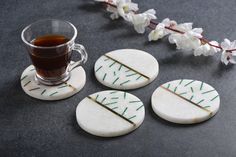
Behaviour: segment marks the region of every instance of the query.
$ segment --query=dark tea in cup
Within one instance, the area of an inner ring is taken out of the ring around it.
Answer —
[[[41,20],[34,23],[26,27],[22,32],[21,37],[27,48],[31,59],[34,66],[36,70],[35,76],[36,80],[43,84],[48,85],[57,85],[63,83],[69,79],[71,70],[79,66],[87,61],[87,53],[85,49],[82,45],[75,43],[74,41],[77,36],[77,30],[74,25],[69,22],[60,20],[50,19]],[[72,52],[77,52],[81,55],[81,60],[74,62],[76,63],[71,64],[71,56]]]
[[[67,43],[69,39],[62,35],[47,35],[39,37],[31,41],[31,43],[36,46],[44,47],[43,49],[41,48],[33,48],[32,53],[30,53],[30,55],[33,65],[34,65],[37,72],[40,76],[49,78],[58,77],[62,75],[66,72],[67,66],[70,62],[71,58],[71,51],[68,50],[68,46],[66,45],[56,48],[50,48],[52,47]]]

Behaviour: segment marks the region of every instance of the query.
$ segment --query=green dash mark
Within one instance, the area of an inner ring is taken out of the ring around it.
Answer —
[[[211,106],[204,106],[204,108],[209,108]]]
[[[120,66],[118,70],[120,71],[123,65],[121,63]]]
[[[218,96],[219,98],[219,95],[216,96],[209,101],[211,101],[215,100]]]
[[[142,76],[141,75],[135,80],[139,80]]]
[[[98,94],[95,99],[97,102],[97,100],[99,96],[99,94]]]
[[[103,77],[103,81],[104,81],[107,75],[107,73],[105,73]]]
[[[201,93],[204,94],[209,93],[215,91],[214,89],[212,90]]]
[[[183,79],[181,79],[179,83],[179,86],[183,81]]]
[[[46,91],[46,89],[44,89],[41,93],[42,96]]]
[[[192,93],[194,93],[194,91],[192,87],[191,88]]]
[[[117,62],[115,61],[110,65],[108,66],[111,67]]]
[[[118,91],[114,91],[110,92],[110,94],[118,93],[116,92]]]
[[[105,61],[109,60],[109,58],[107,58],[103,61]]]
[[[202,81],[200,88],[201,91],[203,87],[203,85],[204,83]]]
[[[145,105],[142,105],[135,110],[137,111],[143,107]]]
[[[126,77],[128,77],[132,76],[137,75],[137,73],[133,73],[133,74],[126,75]]]
[[[58,87],[58,89],[67,87],[67,85],[63,85],[63,86]]]
[[[175,93],[176,91],[178,86],[176,86],[174,90]]]
[[[114,71],[113,70],[113,75],[116,76],[116,72]]]
[[[126,107],[123,112],[122,115],[123,116],[127,110],[129,108],[127,107]]]
[[[129,101],[129,103],[133,103],[140,102],[142,101]]]
[[[21,81],[25,79],[28,75],[25,75],[25,76],[21,78]]]
[[[101,101],[102,104],[106,99],[106,97],[102,99],[104,100]]]
[[[193,80],[188,83],[184,85],[185,87],[194,82],[196,80]]]
[[[184,93],[179,93],[179,95],[183,95],[188,93],[186,92],[182,92]]]
[[[170,85],[169,83],[167,86],[167,89],[169,89]]]
[[[194,96],[192,95],[190,99],[190,102],[192,100]]]
[[[124,99],[126,99],[126,92],[124,92]]]
[[[129,119],[129,120],[136,117],[136,115],[133,116],[127,119]]]
[[[105,105],[110,105],[118,103],[116,102],[113,102],[104,104]]]
[[[117,106],[115,107],[113,107],[112,110],[117,109],[119,107]]]
[[[115,83],[119,78],[118,76],[113,82],[112,84],[116,84]]]
[[[52,96],[58,93],[59,92],[55,92],[51,94],[48,96]]]
[[[29,89],[29,91],[32,91],[40,89],[40,87],[36,87],[36,88]]]
[[[203,99],[201,100],[196,104],[199,104],[205,100]]]
[[[119,97],[113,97],[110,99],[119,99]]]
[[[31,81],[28,81],[28,82],[24,84],[24,87],[28,85]]]
[[[120,84],[121,86],[129,82],[131,80],[128,80]]]
[[[132,71],[129,69],[124,72],[127,72]]]
[[[98,72],[103,66],[101,66],[94,72]]]

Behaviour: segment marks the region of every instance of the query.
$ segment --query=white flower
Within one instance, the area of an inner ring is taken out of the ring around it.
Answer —
[[[95,1],[104,2],[108,2],[116,6],[117,7],[114,7],[110,5],[107,6],[107,11],[113,13],[110,16],[112,20],[117,19],[121,16],[122,17],[126,20],[128,20],[127,18],[127,14],[129,14],[129,13],[138,11],[139,7],[138,9],[138,4],[131,2],[131,0],[114,0],[111,2],[108,1],[110,0],[97,0]]]
[[[197,56],[203,55],[205,56],[209,56],[209,55],[211,56],[215,54],[220,51],[220,49],[212,46],[207,43],[206,43],[204,44],[203,44],[194,50],[194,55]],[[215,41],[210,41],[212,42],[208,42],[213,45],[219,46],[219,43]]]
[[[139,10],[138,6],[139,5],[130,1],[132,0],[120,0],[116,2],[117,8],[117,10],[120,16],[121,16],[126,20],[128,20],[127,15],[128,14],[131,12],[135,12]]]
[[[170,18],[165,18],[161,23],[165,24],[165,26],[172,27],[177,25],[177,22],[173,20],[168,19]]]
[[[202,37],[201,33],[203,32],[202,28],[196,28],[192,29],[192,23],[184,23],[179,25],[178,25],[174,27],[176,29],[184,33],[182,34],[177,32],[173,32],[173,30],[171,34],[169,37],[169,42],[171,43],[175,43],[177,47],[177,49],[182,49],[186,51],[190,51],[194,49],[197,49],[201,44],[201,43],[200,39],[197,39]]]
[[[165,30],[165,25],[161,23],[159,23],[154,30],[151,31],[148,36],[148,40],[151,41],[155,41],[161,38],[162,38],[166,35]]]
[[[173,20],[168,19],[170,18],[166,18],[160,23],[162,23],[167,27],[171,27],[172,28],[176,26],[177,26],[177,22]],[[172,32],[171,30],[165,29],[166,34],[168,34]]]
[[[229,41],[231,40],[225,39],[224,40],[221,44],[221,46],[223,50],[221,57],[221,61],[225,64],[227,65],[229,63],[236,64],[235,58],[236,54],[236,51],[232,51],[230,52],[226,50],[229,50],[236,49],[236,40],[232,42]]]
[[[162,38],[170,33],[171,32],[167,29],[164,28],[167,27],[172,27],[177,25],[178,24],[174,21],[171,21],[171,20],[167,18],[165,19],[160,23],[157,25],[156,25],[155,29],[150,32],[148,37],[149,41],[155,41]]]
[[[155,17],[156,11],[154,9],[150,9],[148,10],[143,13],[138,14],[130,13],[129,13],[127,17],[128,21],[129,21],[134,25],[134,29],[139,33],[144,33],[145,31],[145,27],[146,27],[151,23],[149,22],[153,19],[156,19],[156,15]]]

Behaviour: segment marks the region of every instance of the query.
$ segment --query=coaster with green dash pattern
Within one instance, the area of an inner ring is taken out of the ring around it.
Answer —
[[[112,51],[101,56],[96,62],[94,68],[95,75],[98,81],[104,85],[114,89],[118,89],[125,90],[134,89],[142,87],[150,83],[157,77],[159,70],[159,66],[157,60],[151,55],[146,52],[140,50],[132,49],[122,49],[118,50]]]
[[[21,76],[21,85],[25,93],[32,97],[43,100],[59,100],[67,98],[77,93],[84,87],[86,80],[86,75],[84,70],[81,66],[76,68],[71,71],[71,76],[69,80],[62,84],[54,86],[48,86],[41,84],[38,83],[35,79],[35,69],[33,65],[31,65],[25,69]]]
[[[134,130],[139,127],[142,123],[144,119],[145,115],[145,109],[143,104],[141,100],[135,96],[126,92],[113,90],[108,90],[106,91],[98,92],[90,95],[83,99],[78,105],[76,109],[76,115],[77,121],[81,128],[87,132],[94,135],[104,137],[113,137],[123,135],[128,133]]]
[[[166,120],[174,123],[185,124],[189,124],[198,123],[207,120],[212,117],[216,114],[219,108],[220,104],[220,98],[218,92],[211,86],[204,82],[200,81],[185,79],[180,79],[182,80],[177,80],[166,83],[157,88],[154,92],[152,96],[152,107],[155,113],[162,118]]]

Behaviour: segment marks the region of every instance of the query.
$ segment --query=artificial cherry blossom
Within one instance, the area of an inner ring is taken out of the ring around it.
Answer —
[[[219,46],[219,43],[215,41],[211,41],[211,42],[208,43],[210,44],[206,43],[205,43],[200,46],[194,50],[194,55],[197,56],[203,55],[206,56],[211,56],[215,54],[220,51],[220,49],[212,46],[210,45],[215,45]]]
[[[122,17],[126,20],[128,20],[127,18],[127,14],[131,13],[129,12],[134,12],[138,11],[139,7],[138,9],[138,4],[131,2],[131,0],[119,0],[115,3],[117,3],[117,10],[120,16]]]
[[[156,11],[154,9],[150,9],[148,10],[143,13],[137,14],[131,13],[126,17],[128,17],[128,21],[129,21],[134,25],[134,29],[139,33],[143,33],[145,32],[145,28],[150,25],[150,21],[153,19],[156,19],[156,15],[155,17]]]
[[[206,56],[213,55],[222,50],[221,61],[226,65],[230,63],[236,64],[236,60],[233,58],[236,58],[236,40],[232,42],[226,39],[219,45],[219,43],[215,41],[208,42],[202,35],[203,29],[201,28],[192,28],[193,23],[185,23],[177,25],[176,21],[171,20],[167,18],[160,23],[153,21],[153,19],[156,19],[156,12],[154,9],[150,9],[143,13],[137,13],[138,9],[138,4],[131,2],[131,0],[95,0],[95,1],[104,3],[108,5],[107,10],[112,13],[110,17],[113,19],[119,18],[120,16],[127,21],[133,24],[135,29],[139,33],[144,33],[147,26],[152,29],[148,36],[149,41],[154,41],[164,37],[164,36],[169,35],[169,42],[176,45],[177,49],[181,49],[185,51],[193,51],[194,55],[197,56],[202,55]]]
[[[164,28],[167,27],[173,27],[177,25],[178,24],[174,21],[171,21],[171,20],[167,18],[165,19],[160,23],[156,25],[155,29],[150,32],[148,37],[149,41],[155,41],[162,38],[170,33],[171,33],[171,31],[167,29]]]
[[[173,44],[175,43],[177,47],[177,49],[181,49],[186,51],[190,51],[198,48],[201,44],[200,38],[202,37],[201,33],[203,32],[202,28],[196,28],[192,29],[192,23],[182,23],[184,24],[180,24],[176,26],[175,25],[175,29],[177,29],[184,33],[179,33],[175,32],[171,33],[169,37],[169,42]]]
[[[227,50],[236,49],[236,41],[235,39],[232,43],[229,39],[224,39],[224,40],[221,44],[221,46],[223,50],[221,57],[221,61],[225,64],[228,65],[228,63],[236,64],[235,58],[236,54],[236,50],[234,51],[229,51]]]

